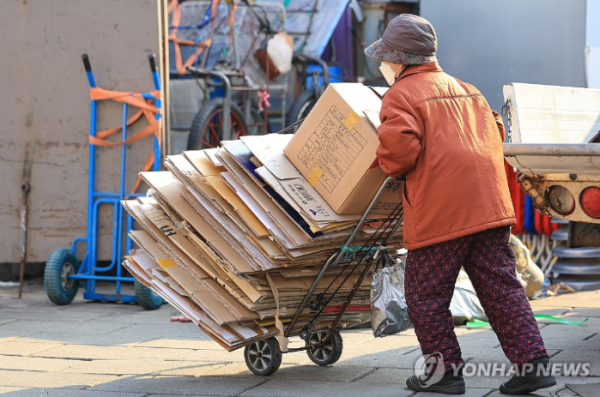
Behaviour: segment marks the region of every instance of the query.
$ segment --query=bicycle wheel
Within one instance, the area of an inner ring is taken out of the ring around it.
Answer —
[[[315,90],[309,90],[301,93],[294,101],[286,117],[286,127],[298,121],[307,116],[317,102],[317,96]],[[296,128],[287,133],[295,133]]]
[[[224,98],[216,98],[205,103],[195,116],[190,129],[187,148],[189,150],[196,150],[206,148],[213,148],[218,146],[223,136],[223,120]],[[230,108],[231,122],[231,139],[237,139],[241,136],[248,135],[248,130],[242,113],[238,106],[232,103]]]

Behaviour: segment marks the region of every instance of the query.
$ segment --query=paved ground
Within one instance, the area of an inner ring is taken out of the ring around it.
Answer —
[[[344,333],[344,352],[340,361],[333,367],[316,367],[304,353],[285,354],[282,368],[273,376],[264,378],[253,376],[245,367],[242,351],[227,353],[192,324],[171,323],[169,317],[179,313],[167,304],[157,311],[147,312],[135,305],[84,302],[80,294],[72,305],[59,307],[49,303],[40,284],[26,286],[23,300],[16,300],[16,288],[0,288],[0,395],[33,397],[38,396],[94,397],[191,396],[239,396],[250,397],[273,396],[291,397],[312,396],[413,396],[424,397],[432,394],[415,394],[404,386],[405,378],[411,374],[414,362],[420,354],[417,341],[412,330],[385,339],[374,339],[369,329]],[[581,292],[532,302],[535,312],[577,319],[590,316],[589,322],[579,326],[539,324],[553,361],[590,362],[591,377],[559,378],[559,385],[537,396],[578,396],[564,385],[600,383],[600,292]],[[472,362],[508,362],[504,357],[498,341],[491,330],[457,327],[464,358]],[[497,389],[503,378],[467,378],[468,397],[498,396]]]

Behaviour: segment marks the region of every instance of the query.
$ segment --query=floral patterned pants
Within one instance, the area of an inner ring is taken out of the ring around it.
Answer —
[[[405,286],[409,317],[413,323],[423,354],[442,353],[447,371],[452,370],[452,363],[456,366],[462,364],[461,350],[454,332],[453,320],[449,307],[460,268],[464,267],[469,276],[492,327],[498,337],[506,357],[514,364],[522,364],[537,358],[548,356],[524,289],[516,277],[516,266],[514,254],[509,244],[510,230],[509,226],[488,230],[456,239],[409,251],[406,264]]]

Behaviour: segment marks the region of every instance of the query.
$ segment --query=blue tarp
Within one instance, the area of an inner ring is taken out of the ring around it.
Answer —
[[[315,58],[320,58],[329,42],[334,31],[339,21],[348,5],[349,0],[256,0],[257,4],[266,4],[276,2],[282,4],[286,7],[286,18],[285,31],[294,38],[294,50]],[[311,16],[315,7],[315,3],[317,5],[315,13],[311,23]],[[303,34],[308,32],[308,36]]]

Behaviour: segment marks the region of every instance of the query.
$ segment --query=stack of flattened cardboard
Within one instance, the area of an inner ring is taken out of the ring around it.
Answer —
[[[164,164],[167,171],[141,173],[142,178],[152,187],[147,197],[122,202],[125,208],[143,229],[133,230],[130,235],[140,249],[133,250],[123,263],[135,277],[189,317],[226,349],[234,350],[258,339],[281,334],[297,310],[327,259],[341,249],[363,213],[339,215],[318,191],[317,182],[302,175],[284,153],[291,141],[301,136],[299,130],[296,136],[286,135],[247,136],[235,141],[222,142],[221,148],[185,152],[181,155],[168,156]],[[361,251],[349,250],[347,259],[327,271],[315,289],[316,300],[302,312],[291,333],[297,333],[319,312],[319,317],[311,323],[315,329],[330,325],[361,275],[360,266],[354,266]],[[392,186],[382,197],[366,223],[360,228],[352,245],[372,244],[392,206],[396,207],[400,199],[398,186]],[[342,327],[359,322],[359,312],[369,309],[369,277],[361,285],[341,321]],[[392,239],[396,247],[400,247],[402,237],[400,233]],[[365,117],[359,117],[365,125],[374,130]],[[392,223],[383,228],[391,231]],[[365,192],[373,197],[376,192]]]

